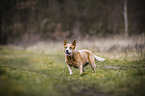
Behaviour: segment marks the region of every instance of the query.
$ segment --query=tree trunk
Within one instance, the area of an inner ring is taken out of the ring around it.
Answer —
[[[5,44],[6,42],[6,35],[3,31],[2,33],[3,29],[2,31],[2,26],[3,14],[3,9],[4,7],[3,2],[4,1],[0,0],[0,44]]]
[[[128,38],[128,24],[127,11],[127,0],[124,0],[124,30],[125,34],[124,32],[125,38]]]

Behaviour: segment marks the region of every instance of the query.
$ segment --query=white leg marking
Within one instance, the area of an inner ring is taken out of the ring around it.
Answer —
[[[80,72],[81,75],[83,72],[82,66],[83,68],[82,64],[79,66]]]
[[[71,76],[73,73],[69,65],[67,64],[70,74]]]

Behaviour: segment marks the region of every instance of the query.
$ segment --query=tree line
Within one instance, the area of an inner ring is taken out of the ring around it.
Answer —
[[[125,0],[0,0],[0,44],[3,44],[12,43],[19,40],[30,38],[34,40],[35,42],[35,39],[41,39],[45,40],[47,39],[56,40],[60,40],[66,38],[76,38],[96,36],[119,35],[123,35],[125,30],[124,22],[124,2]],[[126,0],[127,4],[126,7],[127,7],[128,25],[128,33],[126,33],[130,36],[131,35],[140,34],[144,33],[145,29],[144,24],[145,26],[145,14],[144,9],[145,11],[145,5],[144,7],[145,1],[143,0]]]

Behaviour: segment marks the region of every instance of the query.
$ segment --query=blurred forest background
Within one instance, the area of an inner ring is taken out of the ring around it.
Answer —
[[[124,1],[126,0],[0,0],[0,44],[17,44],[21,42],[25,43],[32,42],[36,42],[40,40],[56,40],[54,41],[62,40],[65,38],[73,38],[71,39],[78,38],[90,38],[99,36],[104,38],[110,35],[117,35],[124,36]],[[127,0],[127,5],[128,27],[128,34],[129,36],[134,35],[144,34],[145,30],[145,0]]]

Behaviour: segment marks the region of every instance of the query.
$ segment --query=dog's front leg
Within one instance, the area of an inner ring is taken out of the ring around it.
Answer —
[[[81,63],[79,67],[80,70],[80,74],[83,74],[83,65]]]
[[[70,74],[71,76],[73,73],[69,65],[67,64]]]

